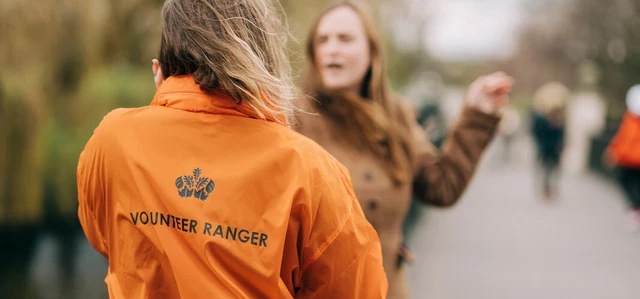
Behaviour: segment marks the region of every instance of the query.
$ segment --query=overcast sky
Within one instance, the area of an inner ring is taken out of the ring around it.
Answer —
[[[442,60],[480,60],[509,57],[515,49],[515,39],[518,27],[520,26],[525,15],[523,11],[523,3],[528,0],[430,0],[429,26],[427,32],[426,46],[433,57]]]

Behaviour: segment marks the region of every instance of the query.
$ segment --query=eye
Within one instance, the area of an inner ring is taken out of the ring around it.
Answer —
[[[341,42],[350,42],[354,40],[356,38],[352,35],[348,34],[342,34],[338,37]]]
[[[326,35],[317,35],[315,39],[315,43],[319,45],[322,44],[326,43],[328,40],[328,36]]]

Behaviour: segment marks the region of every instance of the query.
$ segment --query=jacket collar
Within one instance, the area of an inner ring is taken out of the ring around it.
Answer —
[[[252,118],[260,118],[259,114],[244,101],[240,104],[236,103],[226,91],[221,90],[210,93],[203,92],[192,76],[169,76],[157,90],[155,95],[151,103],[152,106],[163,106],[186,111],[193,112],[236,116]],[[263,113],[268,121],[276,121],[277,118],[267,113]]]

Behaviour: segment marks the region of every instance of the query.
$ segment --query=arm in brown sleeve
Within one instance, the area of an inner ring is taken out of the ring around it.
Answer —
[[[464,192],[474,173],[477,165],[485,149],[494,136],[500,118],[495,116],[485,114],[473,108],[464,107],[456,123],[449,132],[447,139],[439,152],[427,139],[424,132],[410,112],[405,114],[414,119],[407,122],[412,124],[411,133],[413,140],[413,160],[414,179],[413,186],[414,194],[424,203],[445,207],[454,205]]]

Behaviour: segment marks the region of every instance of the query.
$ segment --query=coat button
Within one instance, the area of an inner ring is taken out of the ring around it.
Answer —
[[[364,175],[365,180],[368,182],[374,181],[373,180],[373,173],[369,171],[367,171]]]
[[[367,205],[370,210],[374,210],[377,209],[378,205],[378,201],[375,199],[370,199],[367,204]]]

